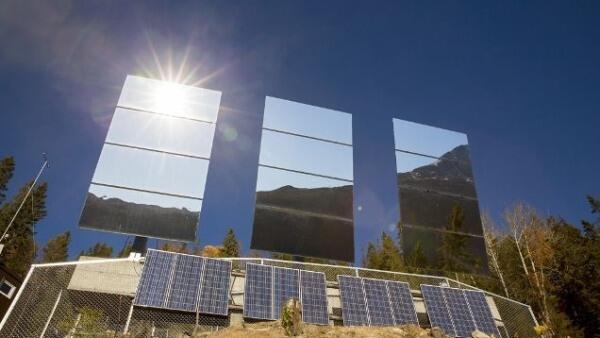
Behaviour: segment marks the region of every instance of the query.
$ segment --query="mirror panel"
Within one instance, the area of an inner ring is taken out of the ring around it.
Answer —
[[[348,180],[353,180],[353,147],[301,137],[267,130],[263,130],[261,144],[259,164],[309,173]]]
[[[294,255],[354,262],[353,194],[353,169],[352,120],[350,114],[279,99],[266,97],[256,190],[256,203],[251,248]]]
[[[397,177],[399,187],[408,188],[425,191],[434,191],[458,197],[476,198],[475,186],[471,167],[468,157],[468,149],[461,146],[455,150],[452,154],[457,159],[460,155],[461,161],[449,160],[444,157],[437,159],[396,151]]]
[[[451,196],[433,191],[426,191],[400,187],[399,192],[401,219],[401,224],[423,226],[443,230],[451,227],[451,217],[455,212],[457,216],[462,213],[461,222],[455,222],[455,227],[460,226],[456,231],[478,235],[482,235],[482,227],[481,223],[478,203],[476,199],[469,199]]]
[[[204,193],[220,101],[221,92],[135,76],[128,76],[125,81],[91,183],[78,226],[85,228],[173,240],[194,241]]]
[[[318,215],[325,215],[343,218],[350,222],[352,221],[353,195],[353,188],[352,183],[313,176],[264,167],[259,167],[257,185],[256,206],[266,208],[276,208],[295,211],[299,213],[308,213]]]
[[[204,191],[208,167],[208,160],[137,149],[105,144],[92,180],[95,183],[146,190],[152,192],[172,194],[202,199]]]
[[[272,129],[316,138],[336,142],[352,145],[352,115],[346,113],[333,110],[267,96],[266,96],[263,124],[263,128]]]
[[[254,217],[254,226],[252,234],[252,248],[309,257],[319,257],[336,260],[350,262],[354,261],[354,240],[353,223],[339,218],[332,218],[303,213],[284,211],[257,205]]]
[[[394,118],[393,121],[395,144],[396,149],[435,157],[440,157],[459,146],[468,144],[468,142],[466,134],[407,121]]]
[[[173,83],[129,75],[126,80],[121,93],[118,104],[119,107],[142,110],[162,114],[212,122],[216,122],[221,96],[221,92]]]
[[[215,124],[184,119],[140,111],[117,108],[113,116],[107,136],[106,142],[181,154],[206,158],[210,158],[215,128]]]
[[[401,235],[403,248],[405,257],[408,257],[408,261],[415,261],[416,256],[421,266],[432,269],[444,269],[444,256],[442,249],[444,242],[454,241],[454,243],[464,243],[451,253],[450,257],[447,263],[452,271],[474,272],[481,273],[488,273],[487,262],[487,254],[483,237],[462,235],[406,226],[401,228]]]
[[[91,184],[81,216],[79,226],[84,228],[129,234],[131,233],[149,237],[189,241],[195,240],[195,233],[202,204],[202,200],[177,197]]]

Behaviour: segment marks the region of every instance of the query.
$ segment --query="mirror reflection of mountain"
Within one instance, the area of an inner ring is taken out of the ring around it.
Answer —
[[[298,188],[288,185],[271,191],[263,191],[257,192],[257,205],[263,205],[291,209],[313,213],[339,217],[352,220],[352,203],[353,193],[351,185],[328,188]]]
[[[398,173],[398,185],[403,188],[412,188],[420,190],[429,190],[474,198],[476,197],[472,172],[469,159],[468,146],[461,145],[445,154],[438,160],[432,159],[433,164],[420,167],[405,173]],[[274,190],[257,192],[257,205],[265,205],[304,211],[352,219],[352,185],[328,188],[299,188],[288,185]]]
[[[459,204],[464,211],[465,219],[462,231],[477,235],[481,235],[481,226],[479,218],[479,210],[469,158],[468,146],[462,145],[448,152],[438,159],[432,159],[432,163],[405,173],[397,173],[402,223],[444,230],[448,224],[448,218],[454,205]],[[255,230],[258,225],[267,234],[279,233],[282,229],[288,232],[293,229],[296,237],[289,240],[300,241],[300,239],[314,237],[315,231],[304,234],[302,229],[307,229],[308,218],[315,222],[318,215],[346,218],[350,222],[343,222],[351,226],[353,217],[353,193],[351,185],[321,188],[299,188],[287,185],[274,190],[257,192],[256,199],[257,208],[255,218]],[[331,219],[329,222],[318,222],[323,226],[331,225],[337,229],[316,229],[321,237],[326,233],[337,233],[329,241],[334,241],[341,236],[350,238],[341,232],[353,234],[352,226],[342,227]],[[286,212],[294,217],[282,218],[281,214]],[[287,242],[286,247],[295,247]],[[280,242],[282,237],[278,237]]]
[[[80,226],[86,228],[100,229],[113,232],[134,233],[146,236],[160,238],[169,238],[190,241],[194,241],[199,212],[190,211],[185,208],[163,207],[155,205],[139,204],[122,200],[118,198],[110,198],[98,197],[92,193],[88,193],[85,205],[81,215]]]
[[[409,172],[402,173],[398,173],[398,185],[401,187],[409,187],[421,190],[430,190],[467,197],[476,198],[475,188],[469,154],[468,145],[461,145],[446,153],[438,160],[432,159],[432,164],[419,167]]]
[[[482,235],[479,207],[476,197],[475,187],[469,157],[468,146],[462,144],[447,153],[431,164],[414,169],[410,172],[398,173],[399,194],[401,217],[401,222],[406,225],[421,226],[443,230],[448,226],[448,218],[455,206],[459,206],[464,212],[464,222],[460,231],[471,234]]]

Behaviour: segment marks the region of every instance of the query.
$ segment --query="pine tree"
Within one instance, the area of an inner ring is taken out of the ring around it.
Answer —
[[[14,173],[15,165],[14,157],[10,156],[0,160],[0,204],[2,204],[6,197],[6,192],[8,189],[8,183],[12,177]]]
[[[36,253],[34,250],[35,244],[33,238],[33,226],[43,218],[46,214],[46,208],[45,203],[47,188],[47,183],[42,183],[34,188],[17,216],[3,241],[5,247],[2,253],[6,266],[20,276],[24,276],[35,259]],[[20,190],[11,200],[0,207],[0,232],[4,232],[10,221],[17,211],[19,206],[23,201],[29,188],[33,182],[31,181],[23,187]]]
[[[171,252],[188,254],[189,252],[187,247],[187,243],[182,243],[170,241],[165,241],[167,242],[164,242],[160,249],[164,251],[168,251]]]
[[[462,271],[469,271],[472,267],[473,261],[466,251],[466,237],[457,233],[461,231],[464,221],[465,216],[462,208],[459,204],[454,205],[451,213],[449,217],[449,222],[446,228],[447,232],[443,233],[442,244],[440,248],[441,258],[440,268],[445,271],[459,272]]]
[[[396,245],[392,237],[383,231],[381,239],[381,264],[380,269],[388,271],[402,271],[404,267],[404,261],[399,249]]]
[[[222,256],[225,257],[239,257],[240,252],[240,248],[233,229],[231,228],[230,227],[223,241],[223,245]]]
[[[404,260],[398,247],[391,236],[384,232],[382,232],[381,239],[377,244],[370,243],[368,244],[366,256],[363,260],[363,266],[369,268],[390,271],[403,271],[404,267]]]
[[[365,258],[363,260],[363,267],[369,268],[372,269],[377,269],[381,266],[380,260],[380,256],[377,248],[373,243],[369,242],[368,244],[367,251]]]
[[[107,244],[105,243],[96,243],[95,245],[91,247],[86,251],[81,251],[80,256],[102,257],[106,258],[111,257],[113,252],[113,248]]]
[[[119,252],[117,256],[121,258],[128,257],[132,249],[132,244],[125,244],[121,250]]]
[[[66,231],[65,233],[60,234],[53,238],[48,241],[46,245],[43,249],[42,263],[58,262],[62,262],[68,260],[68,250],[71,238],[70,232]]]
[[[273,252],[271,255],[271,258],[274,259],[281,260],[292,261],[294,260],[294,256],[290,254]]]
[[[412,267],[419,268],[426,268],[428,264],[427,259],[424,253],[423,247],[421,241],[416,241],[416,242],[412,250],[408,256],[406,256],[406,261],[407,265]]]

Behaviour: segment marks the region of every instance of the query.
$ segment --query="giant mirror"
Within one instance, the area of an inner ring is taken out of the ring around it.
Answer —
[[[221,96],[221,92],[134,76],[127,76],[106,137],[89,189],[78,226],[90,229],[174,240],[195,241],[197,226],[201,209]]]
[[[465,134],[393,118],[398,191],[400,204],[400,229],[404,254],[409,262],[420,260],[420,265],[435,268],[447,268],[464,271],[485,270],[487,265],[479,208],[471,164],[467,138]]]
[[[353,167],[352,118],[350,114],[271,97],[266,97],[256,190],[256,203],[251,244],[250,248],[295,255],[345,261],[354,261],[353,195]]]

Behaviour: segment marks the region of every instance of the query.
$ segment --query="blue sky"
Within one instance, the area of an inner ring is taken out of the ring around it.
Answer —
[[[119,248],[125,237],[75,229],[77,220],[125,75],[132,74],[187,78],[188,82],[222,92],[231,109],[219,117],[211,163],[221,170],[209,172],[201,221],[207,232],[200,233],[204,242],[220,241],[230,225],[244,238],[250,236],[252,207],[249,196],[253,196],[262,108],[251,96],[257,93],[352,113],[355,171],[357,202],[363,211],[356,215],[357,236],[364,239],[392,225],[398,217],[396,187],[389,184],[395,176],[394,143],[391,121],[394,117],[467,133],[481,206],[498,218],[505,207],[518,200],[529,202],[542,212],[561,216],[572,222],[590,217],[585,194],[600,196],[600,132],[600,46],[599,3],[591,1],[571,2],[538,1],[520,2],[420,2],[270,1],[84,2],[25,3],[5,0],[0,5],[0,156],[15,155],[18,169],[12,186],[20,186],[36,173],[43,152],[48,152],[52,165],[43,178],[49,182],[48,215],[38,226],[38,241],[44,242],[50,237],[69,228],[73,234],[73,254],[97,241],[107,240]]]

